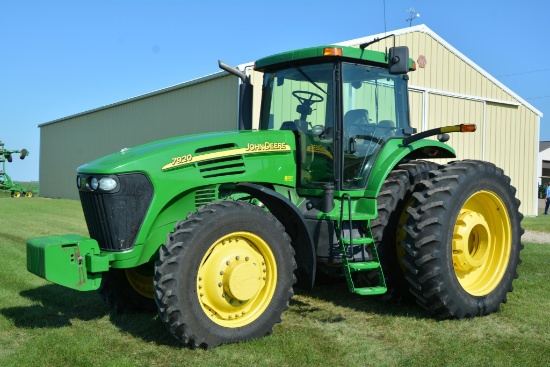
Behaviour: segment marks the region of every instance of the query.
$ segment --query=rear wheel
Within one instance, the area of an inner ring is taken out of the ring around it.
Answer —
[[[25,194],[25,196],[31,198],[29,197],[33,197],[33,192],[31,191],[27,191]]]
[[[150,311],[156,311],[156,306],[154,300],[153,275],[153,268],[151,264],[145,264],[136,268],[124,269],[111,269],[103,275],[102,282],[98,292],[101,297],[110,309],[118,313],[124,313]]]
[[[401,228],[408,215],[406,210],[411,203],[412,195],[420,182],[428,177],[429,171],[437,169],[438,165],[432,162],[424,161],[413,161],[396,166],[384,182],[377,198],[378,206],[378,216],[371,224],[372,233],[382,265],[388,291],[382,298],[399,303],[413,300],[404,276],[405,270],[401,262],[404,253],[401,243],[405,236],[404,232]]]
[[[272,332],[274,324],[281,321],[281,315],[288,307],[288,302],[293,294],[292,286],[296,279],[293,272],[296,268],[289,237],[274,216],[260,208],[244,202],[222,201],[199,208],[198,212],[190,214],[187,220],[178,223],[174,232],[169,235],[166,244],[161,249],[155,272],[155,295],[160,317],[173,335],[185,345],[209,348],[220,344],[247,340],[261,337]]]
[[[505,304],[507,293],[513,290],[512,283],[517,276],[517,267],[521,262],[520,258],[522,229],[520,225],[522,216],[518,209],[520,203],[515,197],[515,189],[510,184],[510,178],[504,175],[503,171],[492,164],[480,161],[462,161],[451,163],[432,173],[430,178],[421,184],[421,191],[413,195],[415,201],[408,211],[410,215],[404,227],[407,233],[403,243],[406,250],[404,261],[407,267],[406,277],[419,304],[441,317],[461,318],[486,315],[499,310],[501,302]]]

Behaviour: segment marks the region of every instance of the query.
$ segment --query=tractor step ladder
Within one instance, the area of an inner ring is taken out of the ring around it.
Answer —
[[[351,198],[348,194],[343,194],[340,209],[340,218],[336,232],[342,259],[343,266],[349,290],[354,293],[361,295],[377,295],[386,293],[387,289],[382,269],[370,228],[370,222],[368,219],[366,229],[367,237],[359,238],[351,238],[352,234],[352,224],[353,220],[363,220],[360,215],[356,215],[355,219],[352,217]],[[368,272],[371,271],[377,271],[379,283],[377,286],[363,287],[356,287],[353,280],[352,274],[356,272]],[[354,246],[363,246],[370,248],[373,260],[360,262],[350,261],[348,258],[348,248],[353,257],[353,250]],[[349,238],[343,237],[344,232],[343,225],[346,219],[349,223]],[[344,215],[344,210],[347,199],[347,204],[348,212],[346,218]]]

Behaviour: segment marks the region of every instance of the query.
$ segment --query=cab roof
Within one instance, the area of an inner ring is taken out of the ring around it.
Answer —
[[[255,70],[262,71],[275,65],[280,66],[280,64],[291,63],[308,59],[329,58],[335,58],[346,59],[350,61],[366,61],[366,63],[373,64],[384,67],[388,66],[387,54],[382,52],[375,51],[353,47],[333,45],[319,46],[280,53],[259,59],[255,63]],[[410,59],[410,66],[412,70],[412,61]]]

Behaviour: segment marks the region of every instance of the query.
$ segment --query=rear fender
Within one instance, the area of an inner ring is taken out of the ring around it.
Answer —
[[[296,287],[303,289],[312,289],[315,280],[316,264],[316,256],[314,244],[311,235],[308,230],[304,216],[290,200],[275,191],[262,186],[250,183],[242,183],[237,185],[238,190],[251,195],[260,200],[279,221],[284,226],[287,233],[291,238],[291,243],[295,251],[295,259],[297,263],[297,280]]]
[[[396,165],[405,161],[417,159],[428,159],[457,158],[454,149],[447,145],[438,141],[425,139],[416,141],[406,146],[402,145],[402,139],[390,139],[384,146],[375,164],[369,179],[365,193],[366,197],[376,198],[377,197],[382,185],[386,178]]]

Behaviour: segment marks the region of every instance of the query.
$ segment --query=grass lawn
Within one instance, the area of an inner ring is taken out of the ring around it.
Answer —
[[[523,219],[522,223],[522,227],[526,230],[534,231],[539,232],[550,232],[550,216],[540,215],[536,217],[527,217]]]
[[[2,254],[0,268],[0,366],[245,366],[550,366],[550,309],[547,305],[550,298],[550,268],[546,265],[550,255],[550,245],[526,244],[522,253],[523,263],[519,269],[520,277],[514,284],[515,288],[500,312],[487,317],[460,321],[434,319],[415,306],[400,306],[383,304],[375,299],[349,294],[344,283],[317,287],[311,293],[298,292],[273,335],[245,343],[220,346],[209,351],[181,348],[168,332],[155,314],[117,315],[109,313],[95,292],[78,292],[50,283],[26,271],[25,241],[28,237],[67,233],[87,234],[79,202],[67,200],[0,198],[0,250]]]
[[[538,204],[538,216],[534,217],[527,217],[523,219],[522,223],[522,227],[526,230],[541,232],[550,232],[550,215],[543,215],[544,209],[544,200],[539,199]]]

